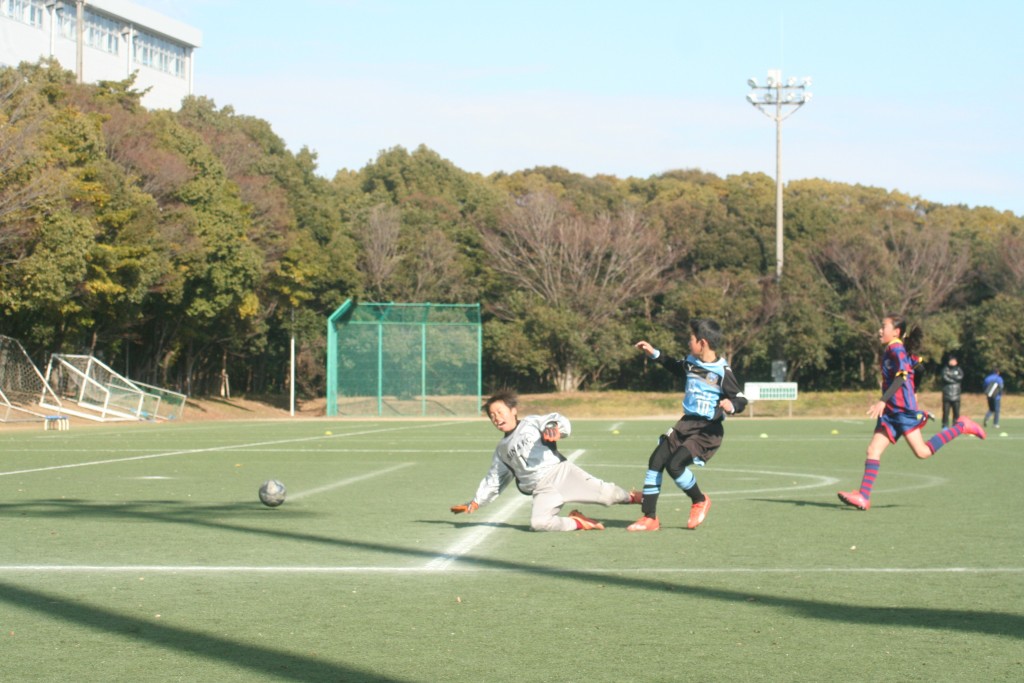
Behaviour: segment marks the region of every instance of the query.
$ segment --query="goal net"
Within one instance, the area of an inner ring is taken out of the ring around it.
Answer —
[[[88,412],[75,414],[95,420],[137,420],[176,419],[181,417],[185,402],[185,396],[179,393],[140,383],[124,377],[94,357],[86,355],[52,354],[45,378],[55,394],[65,403],[65,412],[69,412],[66,406],[69,402]]]
[[[47,414],[44,410],[45,403],[53,404],[60,414],[60,402],[45,381],[43,376],[18,340],[0,334],[0,422],[27,421],[35,421],[45,418]]]

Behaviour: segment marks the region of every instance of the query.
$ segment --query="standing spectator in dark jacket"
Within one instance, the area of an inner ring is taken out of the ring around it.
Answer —
[[[951,356],[941,374],[942,388],[942,428],[948,427],[950,423],[949,417],[952,410],[952,423],[958,422],[960,416],[961,386],[963,378],[963,371],[958,365],[957,359]]]

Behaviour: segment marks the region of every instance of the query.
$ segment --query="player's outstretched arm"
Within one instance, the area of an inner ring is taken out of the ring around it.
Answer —
[[[554,420],[547,422],[544,426],[542,433],[542,437],[545,442],[552,443],[557,442],[561,437],[561,432],[559,423]]]
[[[655,354],[655,349],[649,342],[645,340],[641,340],[634,344],[635,347],[644,353],[649,357],[653,357]]]

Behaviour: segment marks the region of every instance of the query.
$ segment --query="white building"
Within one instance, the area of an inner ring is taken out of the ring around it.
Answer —
[[[15,66],[21,62],[37,62],[42,58],[55,57],[64,68],[76,73],[82,82],[115,81],[122,80],[137,72],[135,90],[149,89],[141,103],[149,109],[178,109],[184,97],[193,93],[194,77],[194,50],[201,45],[202,33],[197,29],[125,0],[0,0],[0,65]],[[84,18],[80,32],[78,22],[79,11]]]

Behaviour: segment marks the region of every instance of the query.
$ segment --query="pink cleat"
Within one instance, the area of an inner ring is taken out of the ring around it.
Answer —
[[[866,511],[870,508],[870,500],[857,491],[851,492],[839,492],[838,497],[842,502],[850,506]]]
[[[959,424],[963,433],[973,435],[983,440],[986,439],[987,434],[984,429],[971,419],[963,416],[959,421]]]

